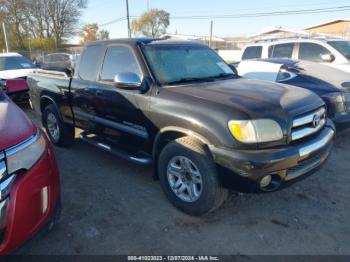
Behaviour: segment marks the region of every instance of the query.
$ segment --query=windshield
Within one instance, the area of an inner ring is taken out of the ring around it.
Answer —
[[[0,71],[10,70],[23,69],[28,69],[35,68],[35,65],[29,60],[21,56],[12,56],[8,57],[0,57]]]
[[[346,41],[329,41],[328,44],[330,45],[338,51],[344,56],[348,59],[350,59],[350,42]]]
[[[198,45],[150,45],[148,46],[144,46],[144,52],[147,60],[156,78],[161,85],[168,85],[196,81],[214,81],[215,79],[230,78],[236,77],[231,68],[219,57],[215,51],[207,47]]]

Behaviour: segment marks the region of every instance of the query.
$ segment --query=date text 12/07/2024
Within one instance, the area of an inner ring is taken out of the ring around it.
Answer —
[[[218,261],[220,260],[219,257],[215,256],[128,256],[128,261]]]

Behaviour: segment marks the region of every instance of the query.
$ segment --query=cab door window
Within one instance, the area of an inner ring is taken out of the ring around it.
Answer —
[[[326,54],[330,54],[330,51],[324,47],[318,44],[312,43],[301,43],[299,49],[299,59],[302,60],[310,61],[315,62],[322,62],[322,55]]]
[[[130,48],[123,46],[116,46],[108,48],[106,53],[104,62],[101,73],[100,80],[110,82],[112,82],[117,74],[124,73],[133,73],[137,75],[141,78],[141,71],[139,67],[138,63],[135,57]]]

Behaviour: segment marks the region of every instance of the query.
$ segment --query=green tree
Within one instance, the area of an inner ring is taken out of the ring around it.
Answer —
[[[98,39],[101,40],[106,40],[110,39],[109,32],[106,30],[100,30],[98,34]]]
[[[106,30],[100,30],[99,32],[99,28],[97,24],[98,23],[89,23],[91,24],[86,24],[81,30],[79,34],[82,39],[81,43],[83,44],[91,42],[98,40],[105,40],[109,39],[109,32]]]
[[[55,39],[55,45],[59,46],[68,38],[75,35],[80,16],[83,9],[86,8],[87,0],[0,0],[0,20],[5,21],[10,41],[10,46],[15,49],[17,48],[22,49],[26,48],[26,44],[31,39]],[[3,39],[0,42],[3,46]]]
[[[143,35],[149,37],[154,37],[152,38],[159,37],[167,32],[166,31],[166,30],[170,24],[170,14],[167,12],[163,10],[155,9],[151,9],[151,10],[142,14],[141,17],[132,21],[131,27],[133,34],[138,35]]]

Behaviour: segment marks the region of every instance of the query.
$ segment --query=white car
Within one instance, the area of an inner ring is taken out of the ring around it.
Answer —
[[[275,58],[287,58],[297,60],[302,60],[325,64],[350,73],[350,42],[339,38],[288,38],[282,39],[266,40],[248,44],[243,49],[241,60]]]
[[[33,72],[33,71],[36,67],[32,62],[23,56],[17,53],[3,53],[5,54],[0,54],[0,81],[4,82],[9,79],[23,78],[27,77],[29,73]]]

